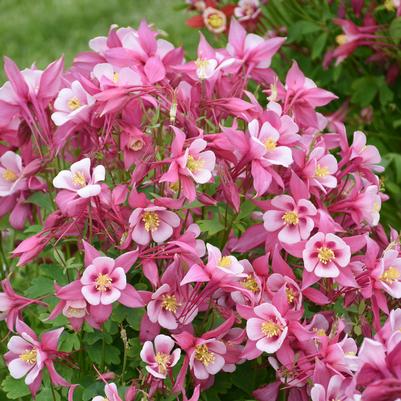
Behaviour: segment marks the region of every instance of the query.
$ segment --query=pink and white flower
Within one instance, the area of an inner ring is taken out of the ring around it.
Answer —
[[[96,396],[91,400],[94,401],[103,401],[107,400],[108,401],[122,401],[118,394],[117,385],[113,383],[109,383],[105,385],[104,390],[106,398],[102,396]]]
[[[208,30],[214,33],[221,33],[226,30],[227,22],[227,18],[225,14],[221,11],[212,7],[207,7],[203,12],[202,17],[203,15],[203,20],[205,25]]]
[[[54,109],[56,110],[51,117],[54,123],[59,127],[69,121],[75,121],[80,122],[85,121],[88,119],[91,106],[95,103],[95,99],[86,92],[79,81],[73,81],[70,88],[63,88],[59,93],[54,103]]]
[[[147,340],[144,344],[140,354],[142,360],[147,364],[146,369],[151,375],[159,379],[165,379],[171,368],[175,366],[180,359],[181,349],[177,348],[172,353],[175,343],[171,337],[161,334],[156,336],[153,343]]]
[[[107,257],[100,256],[93,259],[91,264],[85,269],[80,281],[83,286],[81,290],[82,294],[89,304],[94,305],[107,305],[111,304],[119,299],[122,291],[127,287],[125,272],[123,268],[115,265],[114,259]]]
[[[246,330],[249,339],[256,342],[256,348],[261,351],[269,353],[273,353],[279,350],[287,335],[288,328],[285,320],[275,306],[269,303],[265,303],[255,307],[254,312],[257,317],[252,317],[247,321]]]
[[[236,18],[240,21],[246,21],[255,19],[259,15],[261,11],[260,4],[260,0],[239,0],[237,7],[234,10],[234,14]]]
[[[313,215],[315,216],[317,211],[314,205],[309,201],[305,199],[301,199],[296,202],[290,195],[281,195],[272,199],[271,204],[274,209],[266,211],[263,216],[265,229],[270,232],[278,232],[278,238],[282,243],[293,244],[298,243],[299,241],[308,239],[311,232],[314,227]]]
[[[162,243],[172,236],[174,228],[177,228],[180,224],[180,219],[177,214],[168,210],[164,207],[160,206],[150,206],[143,208],[136,208],[132,213],[129,219],[129,223],[132,230],[132,238],[137,244],[146,245],[152,240],[158,243]]]
[[[25,188],[26,186],[26,180],[23,175],[23,170],[22,161],[21,157],[17,154],[11,151],[6,151],[0,158],[0,197],[3,197],[11,195]]]
[[[102,90],[115,87],[124,87],[137,86],[142,85],[142,82],[139,73],[130,68],[126,67],[122,68],[118,68],[108,63],[100,63],[95,66],[92,73],[94,77],[98,80],[100,87]]]
[[[387,250],[383,255],[379,262],[377,266],[372,273],[372,276],[376,278],[376,286],[385,290],[388,294],[397,299],[401,299],[401,259],[399,256],[399,252],[395,250]]]
[[[319,277],[329,277],[334,278],[340,275],[340,268],[346,267],[350,261],[351,253],[350,247],[339,237],[331,233],[325,234],[321,232],[318,232],[309,239],[305,246],[303,253],[303,258],[305,270],[309,272],[314,272],[315,275]]]
[[[105,168],[101,165],[96,166],[91,174],[90,170],[91,166],[91,162],[89,158],[85,158],[72,164],[69,170],[61,170],[53,180],[54,187],[74,192],[82,198],[87,198],[99,195],[101,191],[101,185],[98,183],[105,179]]]

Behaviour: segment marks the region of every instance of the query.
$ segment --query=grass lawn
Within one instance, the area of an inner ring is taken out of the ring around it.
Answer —
[[[168,40],[172,41],[175,45],[183,45],[187,48],[194,48],[194,44],[198,42],[198,33],[185,25],[186,13],[181,10],[177,11],[176,7],[183,4],[185,0],[1,0],[2,11],[0,15],[0,56],[7,55],[16,61],[20,68],[24,68],[34,63],[41,69],[64,53],[67,67],[77,52],[88,50],[88,40],[93,37],[107,34],[109,26],[113,24],[136,27],[140,20],[144,18],[169,34]],[[0,82],[4,81],[4,72],[0,70]]]

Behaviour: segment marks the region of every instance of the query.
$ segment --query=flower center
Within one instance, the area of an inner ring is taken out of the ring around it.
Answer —
[[[326,264],[332,261],[335,257],[335,255],[332,249],[328,248],[323,246],[323,247],[318,248],[318,259],[322,264]]]
[[[285,290],[287,298],[287,302],[290,304],[293,303],[296,296],[296,292],[291,288],[289,287]]]
[[[313,331],[314,331],[316,335],[321,337],[326,336],[326,334],[325,330],[321,328],[321,329],[314,328]]]
[[[72,180],[73,185],[76,187],[82,188],[86,186],[86,181],[85,177],[83,173],[78,171],[79,172],[74,173]]]
[[[159,372],[163,374],[165,374],[167,373],[167,369],[171,359],[170,355],[163,353],[157,352],[155,356],[155,360],[158,365]]]
[[[341,34],[336,36],[336,41],[338,45],[343,45],[347,43],[348,41],[347,36],[345,34]]]
[[[145,224],[145,228],[147,232],[151,231],[152,232],[157,230],[159,226],[160,222],[160,220],[157,213],[152,211],[151,211],[144,212],[142,220]]]
[[[85,313],[84,308],[80,308],[72,307],[71,306],[67,308],[67,311],[68,317],[75,317],[79,318],[86,314]]]
[[[163,295],[162,298],[162,308],[168,311],[169,312],[176,313],[179,303],[178,303],[175,295]]]
[[[315,176],[320,178],[325,177],[329,174],[329,170],[328,167],[324,166],[320,166],[320,164],[317,164],[315,171]]]
[[[23,361],[28,364],[33,365],[36,363],[37,359],[37,350],[33,348],[34,349],[27,350],[18,356]]]
[[[112,284],[112,279],[106,274],[99,273],[98,276],[95,281],[96,284],[95,285],[96,289],[101,292],[104,292],[111,288]]]
[[[72,97],[74,98],[69,99],[67,103],[70,110],[73,111],[77,109],[81,106],[81,102],[80,101],[77,97]]]
[[[3,174],[2,175],[5,180],[9,182],[14,182],[16,181],[18,177],[16,173],[14,171],[7,169],[3,172]]]
[[[297,225],[299,222],[299,218],[297,213],[293,211],[286,211],[282,217],[282,219],[286,224],[293,225]]]
[[[276,337],[280,335],[282,330],[280,325],[272,320],[268,320],[264,322],[263,322],[261,326],[261,330],[264,335],[269,338],[274,337]]]
[[[229,256],[225,256],[221,258],[219,264],[218,263],[219,267],[221,267],[227,269],[229,269],[231,265],[231,258]]]
[[[119,78],[119,74],[118,72],[114,72],[113,75],[113,82],[116,83],[118,82]]]
[[[215,357],[214,353],[209,351],[207,346],[206,344],[202,344],[195,347],[195,359],[199,361],[205,366],[207,366],[215,361]]]
[[[224,26],[225,22],[223,16],[219,14],[215,13],[208,16],[207,21],[210,27],[211,27],[214,29],[218,29]]]
[[[202,169],[204,165],[204,160],[200,159],[195,159],[193,156],[189,155],[188,157],[186,166],[188,170],[189,170],[193,173],[195,173]]]
[[[242,286],[250,291],[255,293],[259,291],[259,287],[257,283],[257,282],[253,276],[249,274],[245,279],[241,281]]]
[[[386,269],[380,277],[380,280],[383,281],[388,284],[392,284],[400,279],[401,275],[399,271],[394,267],[390,266],[387,270]]]
[[[276,149],[277,143],[278,142],[271,138],[268,138],[264,143],[265,149],[268,151],[274,151]]]
[[[135,139],[137,140],[133,140],[130,145],[131,150],[136,151],[138,151],[142,149],[144,144],[142,140],[140,139]]]

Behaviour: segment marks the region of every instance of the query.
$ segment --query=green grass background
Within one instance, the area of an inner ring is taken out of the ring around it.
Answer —
[[[20,68],[29,67],[33,62],[41,69],[64,53],[66,61],[66,67],[70,65],[74,56],[78,52],[88,50],[88,40],[96,36],[106,35],[111,24],[137,27],[141,19],[145,18],[162,30],[168,32],[168,39],[176,45],[182,45],[186,48],[193,49],[198,40],[198,33],[185,25],[185,21],[188,16],[184,11],[176,9],[183,4],[185,0],[0,0],[0,55],[7,55],[17,62]],[[4,82],[5,76],[1,68],[0,77],[0,82]]]

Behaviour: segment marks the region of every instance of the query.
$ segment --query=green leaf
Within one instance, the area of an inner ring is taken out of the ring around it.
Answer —
[[[378,85],[378,81],[375,77],[371,76],[365,76],[355,80],[352,84],[353,93],[351,99],[352,102],[361,106],[362,107],[367,107],[373,100],[378,92],[379,88]]]
[[[313,60],[321,56],[322,53],[324,49],[326,42],[328,38],[328,34],[327,32],[323,32],[314,42],[312,49],[312,52],[311,57]]]
[[[287,42],[292,42],[301,39],[302,36],[316,32],[321,30],[320,26],[313,22],[302,20],[301,20],[289,27],[288,32],[288,38]]]
[[[48,193],[40,192],[34,192],[27,200],[27,201],[36,205],[43,209],[50,211],[52,211],[53,207],[50,196]]]
[[[25,291],[25,295],[30,298],[35,298],[40,297],[45,295],[54,294],[54,285],[53,280],[43,277],[37,277],[32,280],[31,286]]]
[[[127,317],[126,319],[130,327],[137,331],[141,330],[140,329],[140,325],[142,318],[144,314],[144,309],[140,308],[135,308],[137,309],[130,309],[127,313]]]
[[[17,399],[26,395],[30,394],[30,391],[28,387],[24,382],[24,379],[16,380],[9,376],[7,376],[3,381],[1,386],[4,391],[7,395],[8,399]]]
[[[211,236],[225,229],[225,227],[219,220],[215,219],[213,220],[200,220],[196,223],[199,225],[201,232],[206,232]]]
[[[394,19],[390,25],[389,30],[390,35],[394,42],[398,44],[401,40],[401,17],[397,17],[399,18]]]
[[[249,217],[252,212],[257,209],[257,208],[254,203],[249,200],[245,200],[241,205],[240,207],[240,211],[236,219],[238,221]]]
[[[36,401],[46,401],[53,400],[53,396],[50,388],[44,388],[37,396]],[[56,401],[59,401],[61,398],[57,391],[55,391]]]

